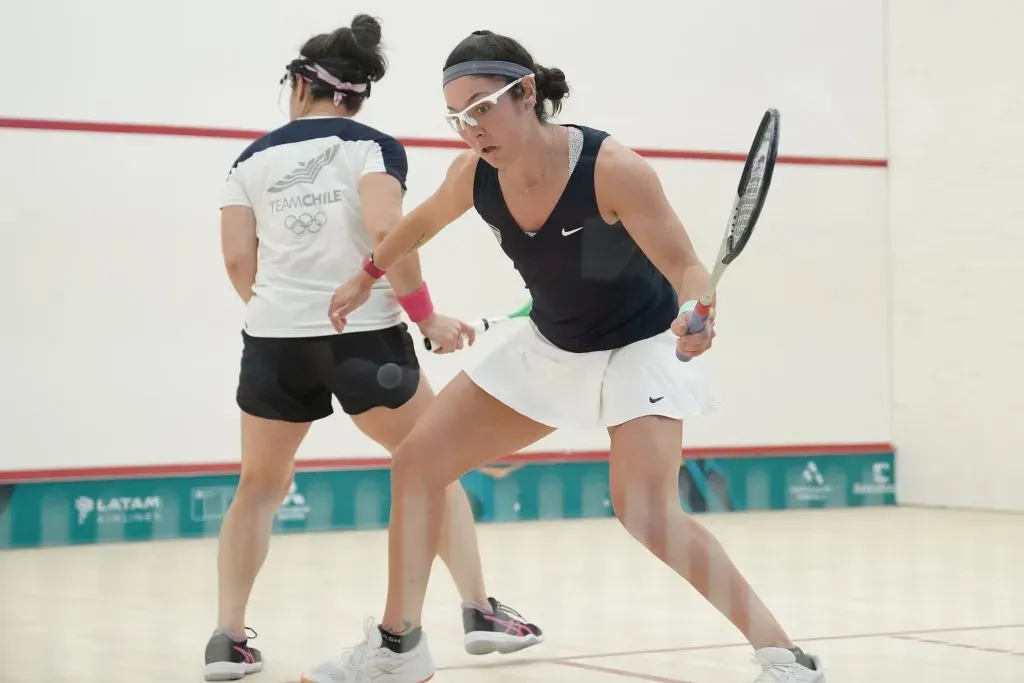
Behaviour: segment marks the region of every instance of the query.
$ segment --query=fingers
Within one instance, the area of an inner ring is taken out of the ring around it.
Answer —
[[[699,332],[682,336],[677,341],[677,350],[681,353],[687,356],[693,357],[705,352],[711,348],[716,334],[712,325]]]
[[[330,317],[332,325],[337,332],[340,333],[342,332],[347,322],[347,318],[340,315],[340,311],[338,311],[333,314],[332,313]]]
[[[350,303],[343,300],[332,299],[327,313],[333,327],[340,333],[347,323],[347,316],[351,309]]]
[[[450,336],[449,348],[453,351],[463,349],[465,345],[462,333],[460,328],[457,324],[446,330]]]
[[[457,350],[457,341],[455,335],[451,334],[448,329],[432,329],[428,335],[431,341],[431,347],[430,351],[435,354],[446,354]]]
[[[693,314],[693,311],[686,311],[674,320],[671,326],[674,333],[678,336],[683,336],[689,334],[689,322]],[[703,320],[702,330],[713,326],[715,317],[715,309],[711,309],[709,316]]]
[[[329,306],[328,315],[331,322],[335,329],[339,331],[344,326],[346,319],[344,307],[332,301],[331,305]]]
[[[448,342],[433,342],[432,352],[440,355],[452,353],[462,348],[460,341],[450,341]]]
[[[690,357],[698,356],[711,348],[716,335],[715,324],[715,312],[713,308],[705,320],[703,329],[694,333],[689,333],[688,324],[691,313],[687,311],[674,321],[671,327],[673,331],[679,338],[677,342],[677,350],[680,354]]]
[[[461,323],[461,330],[462,334],[466,337],[469,345],[472,346],[475,341],[476,337],[476,331],[474,327],[465,323]]]
[[[451,353],[465,348],[472,345],[475,341],[476,333],[472,327],[463,323],[456,323],[431,335],[432,351],[439,354]]]
[[[695,357],[709,350],[713,344],[713,336],[709,335],[700,337],[694,335],[690,337],[680,338],[677,342],[677,351],[682,354],[689,357]]]

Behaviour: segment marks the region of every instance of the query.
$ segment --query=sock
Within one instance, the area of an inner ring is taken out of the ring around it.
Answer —
[[[399,654],[405,653],[415,648],[421,639],[422,631],[422,627],[416,627],[400,635],[394,634],[386,630],[382,627],[378,627],[382,637],[382,642],[383,646],[392,651]]]
[[[484,604],[473,602],[463,602],[462,607],[466,609],[471,609],[476,610],[488,615],[493,615],[494,613],[493,607],[489,604]]]
[[[214,631],[214,634],[223,634],[228,636],[232,640],[236,642],[241,643],[247,641],[247,637],[245,634],[241,634],[237,632],[232,629],[218,629]]]
[[[813,660],[798,647],[794,647],[788,649],[795,655],[797,663],[812,671],[816,670]]]

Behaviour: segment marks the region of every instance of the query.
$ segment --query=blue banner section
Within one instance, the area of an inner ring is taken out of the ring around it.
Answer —
[[[120,541],[215,536],[233,496],[238,476],[173,477],[69,481],[0,485],[0,549]],[[889,505],[896,504],[893,453],[810,456],[695,459],[683,462],[678,473],[682,507],[691,513]],[[614,515],[610,496],[607,461],[494,465],[469,473],[463,480],[478,520],[484,522],[597,517]],[[386,527],[390,509],[389,471],[368,469],[299,471],[274,518],[277,532],[299,532]]]

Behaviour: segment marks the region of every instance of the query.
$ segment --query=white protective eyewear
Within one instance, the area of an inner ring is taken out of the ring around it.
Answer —
[[[478,120],[489,111],[492,106],[496,105],[500,97],[522,81],[526,76],[522,76],[506,85],[497,91],[475,102],[460,112],[446,114],[446,120],[456,133],[461,134],[465,127],[474,127],[480,125]],[[532,72],[528,76],[533,76]]]

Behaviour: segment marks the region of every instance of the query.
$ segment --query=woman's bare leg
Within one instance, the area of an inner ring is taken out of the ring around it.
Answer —
[[[218,551],[218,630],[225,631],[237,639],[244,639],[245,611],[256,577],[267,556],[273,524],[273,517],[286,495],[293,477],[295,453],[309,429],[310,423],[294,423],[256,417],[243,412],[241,416],[241,474],[235,495],[220,529]]]
[[[446,510],[445,489],[465,473],[480,465],[519,450],[551,433],[553,429],[521,415],[485,392],[472,382],[465,373],[459,373],[431,402],[425,413],[395,452],[392,465],[392,505],[389,538],[389,588],[384,617],[381,624],[384,630],[396,635],[420,625],[424,598],[432,564],[442,540],[442,527]]]
[[[755,683],[784,680],[794,683],[823,683],[820,660],[795,647],[782,627],[731,560],[718,540],[699,522],[682,509],[679,498],[678,473],[681,462],[681,422],[660,416],[644,416],[609,429],[612,442],[610,463],[611,495],[616,514],[626,529],[655,555],[684,578],[739,630],[753,646],[763,671]]]
[[[730,559],[717,539],[696,519],[685,513],[680,504],[678,482],[682,425],[680,421],[658,416],[644,416],[609,430],[612,444],[610,466],[611,496],[616,515],[628,532],[687,581],[746,636],[755,649],[766,647],[790,648],[793,644],[781,626]]]
[[[467,495],[461,484],[457,480],[446,488],[446,512],[438,554],[447,567],[463,602],[469,605],[487,607],[488,599],[478,546],[475,523]],[[355,424],[365,434],[393,454],[401,442],[408,436],[413,426],[423,415],[435,396],[426,378],[421,378],[417,392],[412,399],[397,409],[377,408],[352,417]]]

